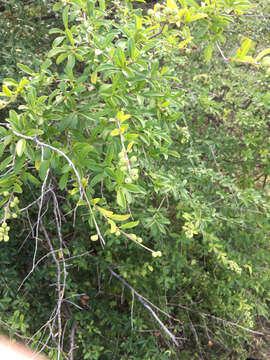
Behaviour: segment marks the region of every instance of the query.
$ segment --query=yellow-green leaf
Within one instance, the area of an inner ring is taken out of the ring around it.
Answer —
[[[77,206],[82,206],[87,205],[87,201],[85,200],[81,200],[83,199],[79,200],[77,203]]]
[[[95,198],[90,200],[90,204],[93,205],[97,204],[100,200],[100,198]]]
[[[136,30],[141,30],[142,28],[142,18],[137,16],[136,14],[135,16],[136,26]]]
[[[92,84],[96,84],[97,78],[97,72],[96,71],[92,73],[91,76],[91,82]]]
[[[112,136],[116,136],[120,134],[120,129],[115,129],[111,131],[110,135]]]
[[[109,210],[102,208],[98,206],[97,205],[97,209],[101,212],[100,213],[108,217],[111,217],[113,214],[113,212]]]
[[[134,143],[134,141],[131,141],[128,145],[126,150],[128,154],[129,151],[130,152],[131,149]]]
[[[12,93],[6,85],[3,85],[2,88],[2,90],[5,96],[10,97],[14,96],[13,95]]]
[[[181,49],[187,45],[193,38],[194,37],[188,37],[188,38],[182,41],[178,44],[179,49]]]
[[[108,217],[114,220],[119,221],[123,221],[127,220],[130,216],[130,214],[123,215],[111,214],[113,215],[108,215]]]
[[[152,257],[161,257],[162,255],[161,251],[153,251],[152,253]]]
[[[93,235],[90,237],[91,241],[97,241],[98,239],[98,235],[96,234],[97,235]]]
[[[26,142],[25,139],[21,139],[17,142],[16,147],[16,151],[18,156],[21,157],[24,152],[26,146]]]
[[[129,114],[124,114],[123,111],[121,111],[117,113],[117,118],[120,122],[121,123],[130,118],[132,116]]]
[[[129,229],[135,227],[139,224],[139,221],[134,221],[132,222],[131,222],[124,224],[119,227],[122,229]]]
[[[247,39],[243,41],[240,49],[237,50],[237,53],[236,58],[241,59],[244,57],[245,57],[249,50],[252,44],[252,41],[249,39]]]
[[[178,8],[174,0],[167,0],[167,7],[171,9],[177,9]]]
[[[109,223],[111,227],[110,232],[112,234],[116,232],[117,228],[115,222],[112,220],[108,220]]]
[[[261,60],[264,56],[270,53],[270,48],[268,48],[264,50],[259,53],[255,59],[255,62],[257,62]]]
[[[194,15],[189,17],[188,21],[186,22],[191,22],[204,18],[208,17],[208,15],[206,14],[199,14],[201,13]]]

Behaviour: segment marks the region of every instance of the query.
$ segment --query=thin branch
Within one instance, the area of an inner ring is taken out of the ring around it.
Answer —
[[[105,245],[105,241],[102,235],[98,225],[95,218],[92,207],[89,200],[82,183],[81,180],[80,174],[71,160],[64,152],[57,148],[53,146],[46,143],[44,143],[38,140],[36,136],[34,137],[27,136],[20,133],[12,129],[11,125],[6,124],[6,127],[10,129],[14,134],[15,135],[21,138],[23,138],[27,140],[34,141],[38,146],[48,148],[58,153],[66,159],[66,160],[73,170],[77,179],[79,187],[80,195],[81,198],[85,198],[86,201],[94,224],[98,235],[102,245],[103,246]]]
[[[178,347],[179,345],[178,340],[177,342],[176,338],[168,329],[163,323],[157,315],[153,310],[148,303],[150,303],[149,301],[142,296],[130,285],[119,275],[116,273],[107,265],[107,267],[111,274],[115,277],[125,286],[130,289],[133,294],[137,296],[138,299],[141,303],[151,314],[154,318],[159,324],[165,332],[171,339],[176,346]]]
[[[72,325],[70,336],[70,345],[69,356],[69,360],[73,360],[74,359],[73,354],[74,350],[76,347],[74,345],[74,341],[76,329],[77,325],[75,321]]]
[[[147,39],[150,40],[160,35],[164,30],[166,24],[165,21],[162,25],[161,30],[160,31],[149,38]]]
[[[193,312],[198,314],[202,316],[203,317],[212,318],[223,323],[224,324],[229,325],[240,328],[241,329],[252,334],[264,336],[266,334],[261,332],[260,332],[249,329],[242,326],[238,324],[231,321],[228,321],[210,314],[205,313],[194,310],[182,305],[178,304],[169,303],[166,305],[173,306],[174,306],[182,308],[190,312]]]
[[[41,200],[42,196],[44,197],[44,195],[45,195],[53,189],[54,188],[48,188],[41,196],[31,203],[25,207],[21,209],[20,208],[20,212],[26,211],[27,210],[31,207],[37,203]]]
[[[225,63],[232,69],[232,67],[229,62],[229,59],[225,57],[225,56],[218,43],[217,41],[216,44],[216,45]]]

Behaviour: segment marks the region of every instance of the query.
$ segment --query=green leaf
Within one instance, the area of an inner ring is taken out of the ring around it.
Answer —
[[[17,193],[22,193],[23,191],[21,187],[18,183],[15,183],[13,189],[14,192]]]
[[[75,42],[73,38],[73,36],[71,30],[67,29],[66,28],[65,32],[72,46],[74,46]]]
[[[135,57],[135,42],[133,38],[130,38],[128,41],[128,54],[133,61]]]
[[[93,187],[98,183],[102,181],[106,175],[103,173],[101,173],[96,175],[91,179],[90,184],[90,186]]]
[[[106,10],[106,4],[105,0],[99,0],[99,5],[101,10],[104,11]]]
[[[25,156],[21,156],[23,157],[16,157],[16,159],[14,165],[14,174],[16,175],[20,173],[22,168],[24,167],[25,163]]]
[[[181,157],[179,153],[175,151],[171,150],[168,150],[168,155],[169,155],[179,158]]]
[[[206,62],[209,62],[211,60],[212,54],[212,43],[209,43],[204,52],[204,58]]]
[[[63,174],[60,179],[59,182],[58,187],[59,185],[60,190],[63,190],[66,186],[68,181],[69,173],[67,172]]]
[[[44,180],[48,169],[49,169],[50,164],[50,160],[43,160],[40,165],[39,170],[39,175],[42,181],[43,180]]]
[[[18,63],[17,62],[17,66],[24,72],[30,75],[34,74],[34,71],[30,69],[30,68],[25,65]]]
[[[136,227],[139,223],[139,221],[134,221],[132,222],[131,222],[124,224],[119,227],[122,229],[130,229]]]
[[[21,139],[17,142],[16,147],[16,151],[18,156],[21,157],[24,152],[26,145],[26,141],[25,139]]]
[[[30,181],[28,182],[34,183],[32,184],[39,185],[40,183],[40,181],[30,173],[26,173],[27,179],[28,180]]]
[[[0,171],[1,171],[6,168],[9,163],[13,160],[13,155],[11,155],[4,160],[0,162]]]
[[[63,23],[66,29],[68,28],[68,18],[69,10],[69,6],[66,6],[63,11],[62,13],[62,17]]]
[[[60,53],[66,51],[62,48],[54,48],[50,50],[47,55],[49,58],[52,57],[53,57]]]
[[[125,196],[122,190],[121,189],[117,191],[117,204],[121,207],[125,209],[126,207],[126,201]]]
[[[62,62],[68,57],[69,53],[63,53],[59,55],[56,60],[56,64],[60,64]]]
[[[137,185],[131,184],[123,184],[122,187],[132,193],[139,193],[146,194],[145,190],[141,187]]]

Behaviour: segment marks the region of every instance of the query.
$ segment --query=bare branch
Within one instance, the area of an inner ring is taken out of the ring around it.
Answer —
[[[176,338],[168,329],[163,323],[157,315],[153,310],[148,303],[150,303],[149,301],[142,296],[130,285],[119,275],[116,273],[107,265],[108,269],[112,275],[118,279],[123,285],[130,289],[133,294],[137,296],[138,299],[141,303],[151,314],[154,318],[159,324],[165,332],[171,339],[176,346],[178,347],[179,345],[178,340],[177,342]]]
[[[162,25],[161,30],[157,33],[150,37],[148,40],[150,40],[160,35],[163,31],[165,27],[166,23],[164,22]]]
[[[167,305],[179,307],[184,309],[190,312],[193,312],[198,314],[202,316],[202,317],[211,318],[212,318],[223,323],[223,324],[232,326],[237,327],[243,330],[252,334],[264,336],[266,334],[261,332],[260,332],[249,329],[242,326],[238,324],[231,321],[228,321],[210,314],[205,313],[194,310],[182,305],[178,304],[168,303]]]

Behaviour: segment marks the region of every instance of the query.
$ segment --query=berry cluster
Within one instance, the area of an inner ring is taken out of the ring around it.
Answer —
[[[123,151],[122,151],[118,154],[119,160],[120,170],[124,173],[126,174],[125,183],[130,184],[134,181],[136,181],[139,177],[138,172],[140,171],[136,168],[130,168],[130,166],[135,164],[137,160],[137,158],[136,156],[132,156],[129,160]]]
[[[3,241],[7,242],[8,240],[9,242],[9,237],[8,233],[10,229],[10,228],[5,221],[4,224],[3,222],[0,228],[0,242]]]
[[[148,11],[148,15],[152,17],[156,22],[161,22],[165,21],[174,22],[176,23],[179,19],[179,10],[177,7],[173,8],[170,8],[161,4],[157,3],[154,7],[154,9],[149,9]]]

